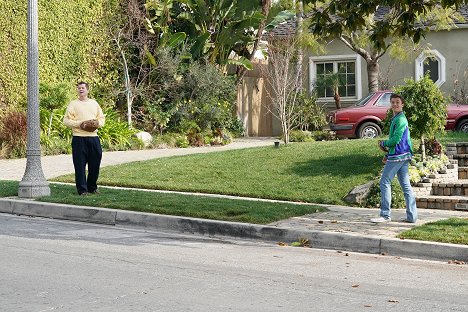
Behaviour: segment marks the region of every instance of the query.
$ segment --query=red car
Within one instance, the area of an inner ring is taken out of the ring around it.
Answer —
[[[382,133],[382,122],[386,116],[387,111],[390,107],[390,99],[391,91],[378,91],[365,97],[352,106],[332,111],[329,113],[327,118],[329,122],[330,129],[336,132],[337,137],[358,138],[374,138],[378,136]],[[449,104],[448,107],[448,113],[446,126],[446,130],[455,130],[468,133],[468,105]]]

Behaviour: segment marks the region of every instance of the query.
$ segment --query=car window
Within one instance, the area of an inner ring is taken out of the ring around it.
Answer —
[[[377,103],[376,106],[390,106],[390,97],[392,93],[384,93],[380,98]]]
[[[375,93],[370,93],[370,94],[356,103],[355,106],[364,106],[368,101],[374,94]]]

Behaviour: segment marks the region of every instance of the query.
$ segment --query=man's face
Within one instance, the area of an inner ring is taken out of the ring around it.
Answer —
[[[83,96],[83,97],[87,97],[88,93],[88,90],[85,84],[80,84],[77,86],[77,90],[80,97]]]
[[[391,101],[391,108],[394,114],[401,112],[403,108],[403,104],[400,98],[392,98]]]

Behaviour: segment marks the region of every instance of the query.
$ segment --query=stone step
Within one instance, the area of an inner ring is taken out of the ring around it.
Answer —
[[[468,180],[454,180],[456,181],[446,182],[434,182],[432,185],[432,189],[431,193],[432,195],[441,196],[468,196]]]
[[[458,178],[461,179],[468,179],[468,167],[458,167]]]
[[[456,207],[462,207],[461,204],[465,204],[468,205],[468,197],[464,196],[443,196],[430,195],[426,196],[421,196],[416,198],[416,203],[418,208],[430,209],[451,210],[460,210]]]
[[[453,160],[457,161],[458,167],[468,167],[468,154],[456,154],[451,156],[452,160]]]
[[[456,203],[455,210],[467,211],[468,213],[468,204],[464,203],[458,203],[457,205]]]
[[[458,143],[448,143],[446,146],[446,153],[447,155],[464,154],[468,154],[468,142],[462,142]]]

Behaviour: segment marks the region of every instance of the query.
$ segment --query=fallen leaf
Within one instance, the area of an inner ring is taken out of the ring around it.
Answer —
[[[288,246],[288,244],[283,242],[279,242],[278,245],[281,246]]]
[[[349,256],[349,253],[345,253],[345,256]]]
[[[467,264],[463,261],[457,260],[452,260],[448,261],[448,264],[453,264],[462,265]]]
[[[399,303],[399,301],[394,299],[389,299],[388,302],[395,303]]]
[[[356,288],[359,287],[359,284],[354,284],[350,287]]]
[[[323,220],[319,220],[318,222],[319,224],[323,224],[325,222]]]
[[[367,305],[364,305],[364,307],[371,307],[373,306],[369,304],[365,304]]]

